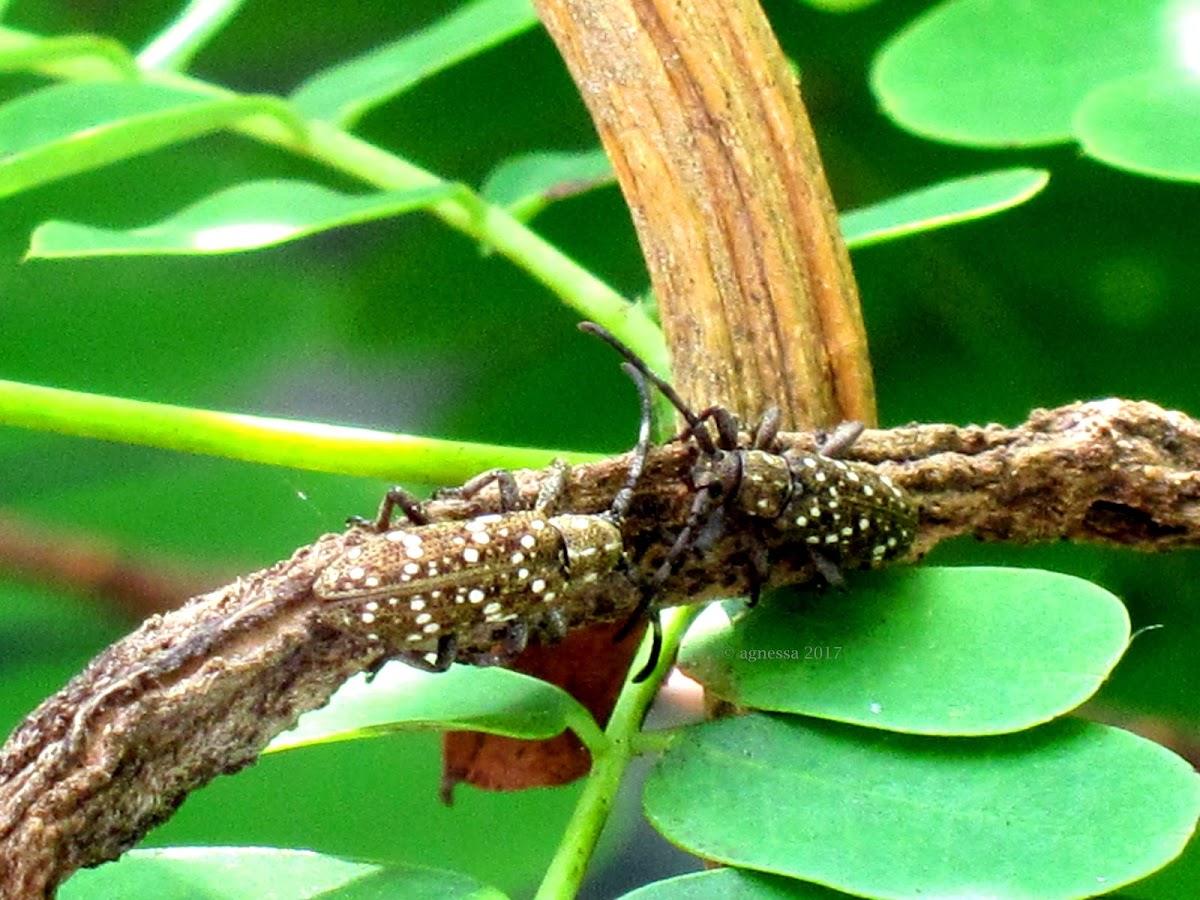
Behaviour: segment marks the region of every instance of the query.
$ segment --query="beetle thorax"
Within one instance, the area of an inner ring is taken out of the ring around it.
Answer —
[[[620,528],[610,520],[600,515],[563,515],[551,517],[550,524],[560,533],[566,552],[566,565],[571,582],[590,583],[614,570],[620,562],[623,544]]]

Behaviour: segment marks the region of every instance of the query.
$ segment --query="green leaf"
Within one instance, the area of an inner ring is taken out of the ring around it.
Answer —
[[[592,150],[577,152],[537,152],[512,157],[503,161],[489,174],[479,192],[486,201],[506,208],[519,219],[526,222],[552,202],[582,193],[615,182],[615,176],[607,156],[601,147]]]
[[[57,84],[25,95],[0,107],[0,197],[12,195],[76,173],[85,172],[232,125],[248,116],[268,114],[301,128],[281,101],[267,97],[220,97],[147,83],[124,81]]]
[[[1115,889],[1159,868],[1179,854],[1192,834],[1200,808],[1200,780],[1189,764],[1160,746],[1121,730],[1077,720],[1061,720],[1020,734],[974,739],[918,737],[792,717],[752,714],[691,728],[674,743],[647,779],[643,803],[650,821],[674,844],[713,860],[809,880],[860,896],[891,898],[960,897],[1080,898]]]
[[[136,63],[123,45],[112,39],[94,35],[72,35],[55,38],[37,38],[22,46],[16,46],[0,51],[0,71],[18,71],[27,70],[52,75],[62,72],[64,63],[74,63],[73,76],[79,78],[137,77],[140,73]]]
[[[624,895],[622,900],[840,900],[844,900],[847,895],[820,886],[756,872],[727,867],[721,869],[689,874],[652,883]]]
[[[848,247],[859,248],[925,231],[986,217],[1023,203],[1039,193],[1049,180],[1049,173],[1041,169],[1014,168],[955,179],[901,195],[869,207],[841,214],[840,221]]]
[[[127,230],[99,228],[75,223],[52,221],[37,227],[32,237],[28,258],[53,258],[148,254],[214,254],[249,250],[296,240],[328,230],[402,214],[428,206],[462,189],[451,182],[425,188],[354,196],[343,194],[316,184],[297,181],[269,180],[238,185],[218,192],[152,225]]]
[[[434,74],[537,26],[538,19],[529,0],[470,0],[442,19],[419,31],[312,76],[298,87],[290,98],[302,114],[348,127],[371,108],[396,96]]]
[[[1200,180],[1200,83],[1194,73],[1173,70],[1142,74],[1112,81],[1088,96],[1079,109],[1074,123],[1076,132],[1086,152],[1110,165],[1158,177],[1193,181]]]
[[[90,900],[94,898],[153,897],[157,900],[260,900],[266,896],[278,900],[303,900],[318,897],[327,900],[366,900],[379,897],[434,898],[468,898],[475,900],[499,900],[506,895],[463,874],[418,867],[359,863],[308,851],[251,847],[173,847],[130,851],[119,860],[96,869],[80,871],[59,890],[60,900]]]
[[[471,730],[533,740],[551,738],[571,727],[590,747],[604,738],[589,713],[565,691],[534,678],[504,669],[455,666],[445,673],[423,673],[399,662],[384,667],[372,683],[362,676],[345,683],[326,707],[303,715],[295,728],[280,735],[268,746],[267,753],[324,743],[380,736],[396,731],[424,728]]]
[[[1113,79],[1160,67],[1174,55],[1174,37],[1166,19],[1170,0],[1059,0],[1053,3],[1032,3],[1027,0],[948,0],[920,16],[890,40],[875,58],[871,79],[876,96],[888,115],[904,128],[935,139],[984,146],[1036,145],[1071,140],[1072,122],[1079,104],[1094,88]]]
[[[1078,706],[1100,687],[1127,646],[1130,622],[1121,601],[1098,585],[1070,576],[1035,569],[973,568],[922,568],[854,577],[847,593],[827,593],[817,598],[782,593],[745,616],[736,626],[687,642],[680,657],[681,667],[716,695],[737,704],[762,709],[806,714],[883,729],[921,734],[974,735],[1012,732],[1045,722]]]

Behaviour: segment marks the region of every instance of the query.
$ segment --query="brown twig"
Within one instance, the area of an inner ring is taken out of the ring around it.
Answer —
[[[77,868],[114,858],[172,812],[188,792],[251,763],[268,741],[309,709],[321,706],[347,677],[377,662],[381,649],[346,637],[322,624],[312,581],[344,548],[346,535],[326,535],[279,564],[200,597],[178,610],[152,619],[106,651],[23,722],[0,751],[0,897],[46,897]],[[922,508],[918,553],[956,534],[1023,542],[1068,538],[1156,550],[1200,545],[1200,422],[1150,403],[1108,400],[1036,412],[1019,428],[924,425],[864,433],[851,455],[877,463],[912,494]],[[690,448],[676,443],[655,451],[627,525],[641,566],[652,568],[687,515]],[[684,603],[734,594],[747,588],[743,540],[730,533],[700,559],[690,560],[666,586],[665,602]],[[624,456],[574,469],[567,504],[582,512],[606,509],[624,474]],[[638,593],[625,578],[602,581],[570,611],[572,628],[617,619],[635,605]],[[470,503],[446,500],[429,508],[439,518],[463,518],[493,507],[496,497],[486,493]],[[772,585],[809,576],[806,553],[774,558]],[[543,472],[518,473],[523,493],[532,498]],[[787,443],[811,449],[811,436],[787,435]]]
[[[830,426],[842,420],[875,421],[874,391],[857,289],[812,130],[792,71],[757,0],[535,0],[538,12],[569,68],[612,163],[638,233],[672,357],[677,388],[698,408],[717,402],[750,419],[772,406],[778,407],[787,428]]]
[[[53,528],[20,516],[0,512],[0,570],[105,601],[134,621],[178,607],[186,598],[223,581],[232,573],[227,568],[223,575],[164,559],[126,553],[114,542],[95,534],[84,535],[77,529]]]

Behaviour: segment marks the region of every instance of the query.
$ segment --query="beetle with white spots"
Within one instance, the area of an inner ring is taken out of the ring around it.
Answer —
[[[419,501],[397,487],[388,492],[374,521],[356,520],[355,544],[323,571],[314,584],[314,594],[324,602],[320,614],[326,623],[383,644],[390,654],[423,668],[442,671],[456,659],[460,638],[493,626],[500,653],[469,658],[473,663],[500,662],[521,652],[531,631],[560,638],[565,634],[562,609],[565,596],[626,566],[621,526],[650,448],[650,402],[645,382],[635,368],[625,367],[637,385],[642,403],[641,425],[625,483],[606,512],[599,514],[553,514],[553,509],[565,489],[566,465],[555,462],[532,511],[519,509],[519,495],[513,475],[500,469],[486,472],[443,494],[469,498],[495,483],[502,511],[462,521],[431,522]],[[393,525],[393,513],[399,507],[408,521]]]
[[[670,385],[654,373],[635,354],[602,328],[586,323],[580,327],[605,339],[663,393],[689,423],[681,437],[694,441],[699,453],[691,474],[694,497],[688,520],[655,575],[642,588],[642,602],[627,628],[644,612],[655,611],[650,600],[688,554],[702,554],[721,532],[749,533],[753,536],[749,575],[752,602],[769,577],[771,553],[795,553],[797,546],[805,549],[816,572],[829,583],[841,583],[841,569],[872,568],[906,553],[916,536],[917,509],[904,492],[872,465],[835,458],[852,444],[863,428],[855,425],[841,427],[825,441],[818,454],[783,453],[778,445],[779,410],[769,410],[745,440],[741,437],[734,415],[718,405],[696,414]],[[643,679],[652,667],[653,661],[636,676]],[[654,615],[655,637],[659,639],[659,621]]]

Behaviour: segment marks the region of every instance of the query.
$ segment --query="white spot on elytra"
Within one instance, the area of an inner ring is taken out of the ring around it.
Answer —
[[[535,531],[543,530],[546,526],[546,521],[539,519],[533,519],[529,524],[531,529]]]
[[[808,456],[804,456],[801,461],[804,465],[809,468],[816,469],[818,464],[814,458]]]
[[[825,544],[834,544],[838,543],[839,539],[839,535],[836,533],[831,533],[825,536]]]
[[[473,534],[472,539],[479,544],[487,544],[490,540],[490,535],[485,531],[480,531]]]
[[[406,546],[406,555],[412,559],[418,559],[424,557],[424,552],[422,548],[419,544],[410,544]]]
[[[348,573],[351,580],[357,581],[362,579],[365,574],[364,568],[360,566],[355,566],[350,569]]]
[[[470,590],[467,596],[469,601],[474,604],[481,602],[484,599],[486,595],[484,591],[478,588],[475,588]]]
[[[410,609],[415,612],[419,612],[425,609],[426,603],[424,599],[418,598],[413,598],[410,602]]]
[[[361,620],[363,624],[371,624],[375,621],[376,617],[373,613],[366,612],[361,615]]]
[[[362,547],[356,547],[350,549],[346,554],[346,558],[350,560],[358,559],[362,554]]]
[[[862,488],[862,491],[865,496],[870,497],[874,496],[874,489],[870,485],[864,484]]]
[[[462,553],[462,558],[468,563],[474,563],[478,562],[480,555],[478,550],[474,548],[467,548]]]
[[[432,620],[432,614],[425,612],[417,616],[415,619],[416,624],[420,625],[424,625]]]
[[[428,634],[433,634],[439,632],[441,627],[439,623],[435,622],[430,622],[423,627],[423,631]]]
[[[795,524],[802,528],[808,526],[808,518],[802,515],[795,518]]]
[[[847,481],[856,482],[860,481],[859,476],[855,471],[851,470],[846,473],[846,477]]]
[[[483,611],[485,615],[493,615],[499,613],[502,608],[501,604],[497,602],[492,602],[483,607]]]
[[[530,588],[533,593],[540,593],[545,590],[546,584],[544,580],[539,578],[534,580],[531,585]]]
[[[527,549],[531,549],[536,546],[536,538],[530,534],[526,534],[521,537],[519,542],[521,546]]]
[[[824,472],[817,471],[814,476],[814,480],[819,483],[825,482],[827,477]]]
[[[519,551],[513,553],[510,559],[513,565],[518,565],[525,561],[525,554]]]
[[[869,529],[870,525],[870,521],[865,517],[860,518],[858,525],[860,530],[865,531]]]
[[[519,568],[517,574],[518,580],[523,580],[529,577],[530,573],[530,570],[526,568]]]

